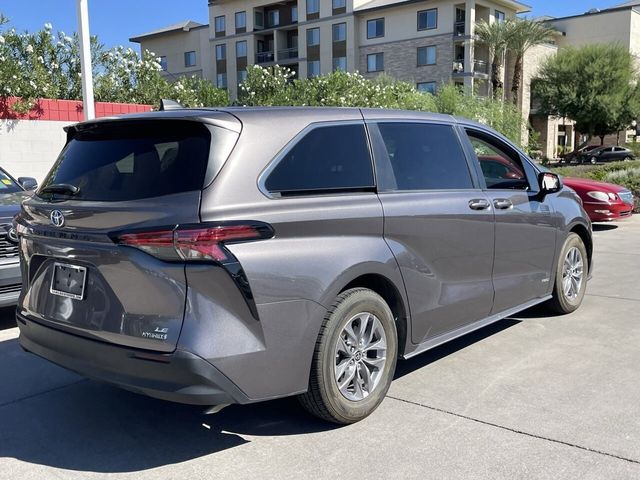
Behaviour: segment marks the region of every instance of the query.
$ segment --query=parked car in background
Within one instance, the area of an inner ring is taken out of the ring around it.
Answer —
[[[603,162],[622,161],[629,161],[635,159],[634,153],[629,149],[625,147],[615,146],[603,146],[591,150],[583,154],[582,158],[592,164]]]
[[[585,211],[587,212],[592,222],[600,222],[616,220],[627,218],[631,216],[634,208],[634,198],[632,192],[622,186],[589,179],[581,178],[563,177],[562,182],[567,186],[575,190],[582,200]]]
[[[589,145],[582,148],[568,153],[560,158],[560,163],[583,163],[587,157],[588,153],[593,150],[600,147],[600,145]]]
[[[3,169],[0,167],[0,308],[16,304],[21,288],[21,276],[18,251],[18,237],[13,224],[13,218],[20,210],[21,202],[30,195],[37,186],[35,179],[28,177],[20,177],[17,181]]]
[[[158,398],[201,405],[243,404],[297,394],[307,410],[326,420],[343,424],[362,420],[382,402],[391,383],[398,358],[408,358],[544,301],[560,314],[577,310],[584,296],[592,258],[591,224],[574,191],[564,188],[557,174],[541,171],[509,140],[484,125],[443,115],[400,111],[322,108],[233,108],[225,109],[181,109],[90,121],[67,127],[67,143],[39,191],[26,202],[17,218],[25,283],[19,302],[17,315],[21,347],[79,373]],[[477,156],[501,160],[485,172]],[[504,176],[500,164],[513,165]]]

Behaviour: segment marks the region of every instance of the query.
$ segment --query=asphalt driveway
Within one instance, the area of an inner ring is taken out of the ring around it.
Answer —
[[[290,399],[249,406],[232,406],[213,416],[203,416],[200,408],[177,405],[142,397],[81,378],[19,350],[11,310],[0,311],[0,479],[125,477],[139,479],[208,478],[359,478],[582,479],[640,479],[640,215],[622,224],[601,227],[595,233],[595,273],[582,308],[568,317],[549,317],[539,309],[530,310],[411,360],[400,363],[397,377],[380,409],[369,418],[353,426],[336,428],[310,418]]]

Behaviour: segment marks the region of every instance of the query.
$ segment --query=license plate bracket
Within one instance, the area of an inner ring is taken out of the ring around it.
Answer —
[[[77,300],[82,300],[84,296],[85,284],[87,270],[86,267],[61,263],[55,263],[53,266],[52,281],[51,279],[50,293],[56,295]]]

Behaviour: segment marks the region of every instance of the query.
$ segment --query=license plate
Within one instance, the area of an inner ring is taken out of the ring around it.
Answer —
[[[55,263],[53,269],[53,276],[50,289],[50,293],[68,298],[79,300],[83,299],[86,275],[86,268],[81,266],[68,265],[68,264]]]

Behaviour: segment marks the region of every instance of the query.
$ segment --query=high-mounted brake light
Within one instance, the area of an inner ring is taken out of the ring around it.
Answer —
[[[178,226],[176,229],[147,232],[129,233],[121,234],[115,238],[117,243],[137,248],[163,260],[174,261],[210,261],[223,262],[230,259],[230,254],[224,247],[225,242],[232,242],[256,240],[272,237],[273,233],[271,227],[265,224],[252,223],[242,224],[219,225],[208,227],[191,228]]]

